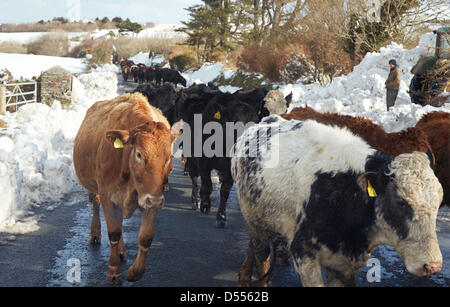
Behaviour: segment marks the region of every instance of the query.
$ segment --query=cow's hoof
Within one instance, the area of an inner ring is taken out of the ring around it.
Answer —
[[[225,228],[226,226],[226,217],[225,213],[218,211],[216,217],[216,227],[219,228]]]
[[[210,210],[210,205],[202,205],[204,204],[200,205],[200,209],[202,213],[207,214],[209,214]]]
[[[89,241],[90,244],[96,246],[96,245],[100,245],[101,243],[101,236],[91,235]]]
[[[194,197],[191,197],[192,203],[192,208],[194,211],[200,208],[200,200]]]
[[[120,276],[121,275],[117,275],[109,276],[107,275],[106,281],[108,285],[113,286],[120,286],[122,283]]]
[[[127,280],[131,282],[135,282],[141,279],[144,274],[145,271],[143,270],[141,271],[133,268],[135,267],[133,265],[128,269],[127,274]]]

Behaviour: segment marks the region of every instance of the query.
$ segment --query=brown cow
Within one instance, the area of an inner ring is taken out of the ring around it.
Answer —
[[[175,124],[171,129],[168,122],[159,109],[152,107],[140,93],[123,95],[112,100],[97,102],[88,111],[75,139],[73,156],[75,170],[80,183],[89,191],[89,199],[93,206],[93,216],[91,225],[90,240],[91,244],[99,244],[101,235],[99,215],[99,206],[102,205],[107,226],[110,243],[110,256],[107,277],[108,284],[120,284],[120,258],[125,259],[125,249],[122,234],[122,220],[129,218],[138,206],[142,213],[141,225],[138,237],[139,249],[136,261],[127,271],[127,280],[135,281],[141,278],[145,270],[146,257],[154,235],[154,225],[158,210],[164,205],[163,186],[173,168],[172,153],[172,144],[179,134],[182,122]]]
[[[388,133],[384,131],[383,127],[364,117],[355,117],[333,113],[320,113],[309,107],[295,108],[288,114],[280,115],[285,119],[306,120],[310,119],[328,125],[342,127],[346,127],[353,133],[361,137],[371,146],[376,149],[381,150],[395,156],[405,153],[411,153],[415,151],[425,152],[432,159],[432,148],[428,141],[427,135],[419,129],[413,128],[408,128],[399,132]]]
[[[120,64],[122,72],[123,79],[124,81],[128,81],[128,78],[131,74],[131,67],[135,65],[133,61],[129,60],[121,59],[120,62]]]
[[[421,118],[421,120],[417,123],[416,128],[418,128],[425,132],[431,145],[436,161],[436,163],[434,171],[442,186],[444,191],[444,198],[443,205],[447,205],[450,206],[450,178],[449,174],[450,158],[450,113],[436,111],[427,114]]]

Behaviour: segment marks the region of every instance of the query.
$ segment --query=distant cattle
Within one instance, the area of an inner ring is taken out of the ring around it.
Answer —
[[[88,110],[75,139],[73,155],[75,172],[80,182],[89,192],[89,199],[93,206],[93,213],[90,236],[91,245],[100,243],[101,232],[99,214],[99,206],[101,205],[105,216],[110,244],[110,255],[107,276],[107,282],[111,284],[120,284],[120,260],[126,260],[126,254],[122,231],[122,220],[129,218],[138,207],[142,214],[141,225],[138,237],[139,249],[136,260],[128,270],[127,279],[133,281],[140,279],[144,273],[147,253],[153,239],[155,221],[158,211],[164,204],[163,186],[173,168],[172,155],[172,144],[180,133],[180,124],[171,128],[169,123],[159,110],[149,105],[141,93],[123,95],[112,100],[97,102]]]
[[[444,198],[443,205],[450,206],[450,131],[450,114],[447,112],[436,112],[438,111],[425,114],[416,125],[416,128],[424,131],[427,136],[435,157],[435,166],[434,170],[437,177],[442,185],[444,192]]]
[[[437,212],[442,199],[442,187],[430,167],[429,157],[425,153],[416,151],[396,156],[371,148],[364,140],[345,129],[324,125],[311,120],[305,121],[287,121],[278,116],[272,116],[264,119],[261,124],[248,128],[237,141],[235,155],[231,162],[232,175],[235,181],[242,214],[248,226],[250,237],[249,250],[239,273],[239,286],[250,286],[254,264],[262,286],[268,286],[270,271],[270,244],[281,239],[287,243],[303,286],[323,286],[321,267],[326,268],[327,286],[355,286],[355,274],[364,266],[375,248],[382,243],[393,246],[403,260],[408,271],[417,276],[429,276],[441,271],[442,259],[435,228]]]
[[[131,74],[131,67],[135,65],[133,61],[129,60],[121,59],[120,63],[123,79],[124,81],[128,81],[128,78]]]

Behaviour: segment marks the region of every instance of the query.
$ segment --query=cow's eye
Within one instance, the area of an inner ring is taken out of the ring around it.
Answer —
[[[142,161],[143,158],[141,153],[138,151],[136,153],[136,157],[138,161]]]

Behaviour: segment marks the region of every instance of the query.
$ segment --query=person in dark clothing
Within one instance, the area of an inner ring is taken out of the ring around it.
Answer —
[[[402,71],[398,66],[396,62],[396,60],[392,59],[389,61],[390,71],[388,78],[385,83],[385,84],[387,91],[387,99],[386,101],[387,105],[387,109],[389,112],[389,108],[394,106],[398,93],[400,87],[401,75]]]

